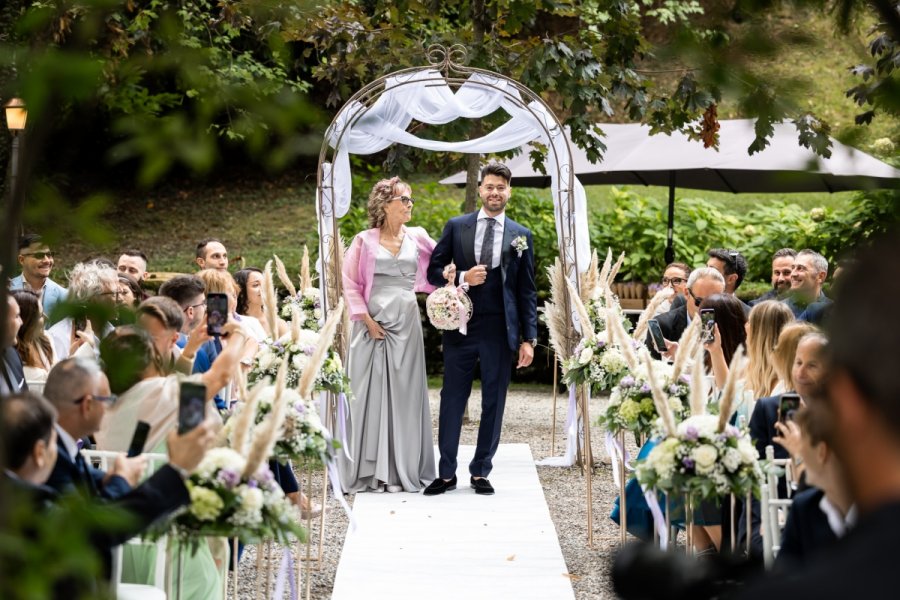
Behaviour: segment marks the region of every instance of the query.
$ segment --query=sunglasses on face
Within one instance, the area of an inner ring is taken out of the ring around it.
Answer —
[[[50,251],[44,252],[22,253],[22,256],[32,257],[38,260],[52,259],[54,257],[54,253]]]
[[[110,405],[114,404],[118,400],[118,396],[114,394],[107,396],[88,394],[73,401],[74,404],[80,404],[84,402],[88,397],[90,397],[97,401]]]
[[[412,197],[406,196],[395,196],[390,200],[400,200],[404,206],[409,206],[414,205],[415,201]]]
[[[695,304],[695,306],[699,308],[702,303],[704,299],[705,298],[696,296],[689,288],[688,292],[691,297],[692,297]]]

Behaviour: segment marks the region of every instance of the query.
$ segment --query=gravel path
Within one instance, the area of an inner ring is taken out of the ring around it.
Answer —
[[[538,467],[538,473],[572,581],[576,599],[614,598],[610,578],[610,558],[618,546],[619,528],[608,518],[616,493],[610,468],[602,463],[596,470],[593,481],[594,521],[594,548],[587,548],[585,479],[579,468]],[[562,432],[565,421],[566,397],[559,394],[557,401],[557,427],[556,452],[550,452],[550,428],[552,413],[552,393],[548,388],[542,391],[510,391],[507,400],[501,443],[528,443],[536,460],[563,453],[565,441]],[[347,519],[335,498],[329,497],[321,566],[312,572],[310,582],[310,598],[329,599],[348,523]],[[255,598],[257,579],[256,547],[248,547],[241,561],[239,599]],[[474,390],[472,397],[471,422],[464,425],[461,443],[475,445],[481,392]],[[603,455],[601,431],[595,425],[590,431],[596,461]],[[437,410],[439,402],[439,390],[430,390],[435,441],[437,437]],[[313,542],[318,543],[318,528],[313,527]],[[320,495],[320,482],[316,481],[313,490]],[[300,598],[305,597],[305,573]],[[276,572],[281,559],[279,555],[273,565]],[[228,599],[233,598],[233,590],[229,584]],[[599,403],[593,413],[594,418],[600,410]]]

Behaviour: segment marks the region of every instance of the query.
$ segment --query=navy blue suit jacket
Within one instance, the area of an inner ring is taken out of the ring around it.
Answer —
[[[0,351],[0,380],[0,396],[22,392],[28,389],[25,379],[23,365],[15,347],[12,346]],[[11,381],[7,383],[7,376]]]
[[[506,216],[505,220],[500,263],[503,282],[504,311],[507,328],[507,339],[511,351],[517,351],[520,341],[537,338],[537,294],[534,275],[534,262],[532,232]],[[469,270],[477,265],[474,249],[476,224],[478,212],[473,212],[451,219],[447,224],[432,254],[428,269],[428,279],[431,284],[439,286],[447,284],[443,274],[443,268],[452,262],[456,265],[457,273]],[[527,247],[519,257],[511,242],[518,236],[525,236]]]
[[[819,505],[824,493],[816,488],[810,488],[795,495],[784,528],[781,546],[776,561],[776,568],[795,567],[808,562],[813,555],[836,541],[837,537],[832,530],[825,515]]]
[[[94,497],[100,497],[111,500],[121,497],[131,491],[131,487],[126,480],[121,477],[114,475],[104,484],[105,472],[88,464],[86,473],[76,466],[75,458],[70,455],[64,444],[59,443],[57,460],[49,478],[45,484],[61,493],[68,492],[75,488],[82,488],[86,490]]]

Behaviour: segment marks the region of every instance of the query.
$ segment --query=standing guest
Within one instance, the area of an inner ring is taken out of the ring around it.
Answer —
[[[288,323],[276,315],[277,331],[270,331],[263,297],[264,274],[259,268],[249,267],[234,273],[234,279],[239,288],[236,310],[238,315],[252,317],[258,321],[268,337],[276,340],[287,333],[290,329]]]
[[[22,273],[10,281],[10,289],[14,291],[23,289],[36,292],[40,298],[44,314],[52,317],[53,308],[59,303],[65,301],[67,294],[67,290],[51,280],[50,276],[54,263],[54,255],[38,234],[26,234],[20,238],[18,245],[18,261],[22,268]],[[47,326],[53,324],[48,321]]]
[[[45,382],[52,366],[57,362],[51,341],[44,329],[44,317],[38,295],[31,291],[22,290],[11,293],[19,307],[22,325],[19,329],[17,336],[16,350],[22,362],[25,379],[29,384],[31,391],[40,392],[40,385]]]
[[[172,299],[180,306],[185,317],[176,345],[182,349],[182,356],[191,359],[190,352],[184,352],[185,347],[192,332],[199,327],[205,329],[206,304],[205,289],[205,282],[195,275],[179,275],[163,283],[159,290],[159,294]],[[202,373],[207,371],[211,365],[210,355],[218,354],[214,342],[210,340],[201,345],[196,351],[193,358],[193,373]]]
[[[135,279],[129,275],[119,272],[117,276],[118,278],[118,289],[117,302],[120,308],[132,311],[136,308],[141,301],[143,296],[143,292]]]
[[[795,317],[799,317],[810,304],[818,302],[826,304],[831,302],[822,291],[822,287],[828,275],[828,261],[821,254],[809,249],[803,249],[796,255],[791,277],[791,287],[789,295],[783,302],[791,309]]]
[[[682,334],[687,327],[690,320],[696,318],[699,313],[699,308],[704,299],[715,294],[722,294],[725,289],[725,281],[721,273],[715,269],[707,267],[702,267],[691,272],[686,285],[687,299],[685,304],[674,307],[667,312],[659,315],[657,319],[666,341],[672,343],[666,345],[669,350],[667,357],[672,355]],[[646,345],[654,356],[660,356],[653,350],[654,346],[648,334]]]
[[[0,345],[0,397],[14,394],[28,390],[22,361],[15,347],[18,333],[22,325],[22,321],[18,304],[13,295],[8,295],[7,302],[5,337]]]
[[[348,369],[354,397],[347,433],[352,461],[339,454],[344,491],[415,492],[432,482],[435,476],[432,434],[421,321],[415,292],[430,292],[436,288],[427,282],[427,269],[435,243],[423,228],[405,226],[411,218],[414,202],[410,186],[397,177],[376,182],[368,198],[369,229],[356,235],[345,257],[342,277],[345,296],[353,322]]]
[[[68,302],[82,306],[95,305],[101,313],[113,314],[118,292],[118,275],[114,268],[95,262],[77,263],[69,275],[69,291]],[[86,342],[95,348],[102,338],[114,328],[106,321],[99,317],[95,317],[89,320],[75,319],[68,317],[55,324],[48,330],[57,358],[61,360],[73,354]]]
[[[227,271],[229,262],[227,251],[223,243],[219,240],[215,238],[208,238],[201,241],[197,244],[195,260],[201,270],[208,269],[214,269],[222,271]]]
[[[442,285],[451,263],[461,270],[454,274],[454,279],[468,284],[473,311],[466,336],[458,331],[444,331],[443,336],[444,370],[439,421],[439,446],[441,454],[438,477],[424,492],[428,495],[441,494],[456,487],[457,456],[463,416],[471,391],[476,365],[480,367],[482,386],[482,411],[475,453],[469,465],[470,483],[477,494],[491,495],[495,491],[487,478],[492,469],[492,459],[499,444],[503,414],[513,358],[517,353],[517,368],[528,367],[532,362],[537,341],[537,294],[534,277],[534,256],[532,232],[504,215],[511,192],[511,173],[505,165],[493,163],[482,168],[479,192],[483,204],[479,211],[451,219],[447,224],[433,252],[428,270],[428,281],[434,285]]]
[[[752,393],[754,398],[765,397],[788,391],[780,386],[780,378],[774,360],[774,351],[781,332],[786,325],[794,320],[792,313],[784,304],[776,301],[763,301],[752,308],[747,323],[747,353],[748,361],[746,381],[748,390]]]
[[[662,314],[672,309],[685,303],[687,298],[686,285],[692,269],[684,263],[674,262],[666,266],[661,283],[663,288],[670,287],[674,290],[674,295],[660,304],[654,316]]]
[[[772,273],[771,277],[772,289],[749,303],[751,307],[761,302],[768,300],[781,300],[786,296],[791,287],[791,279],[796,251],[790,248],[782,248],[775,252],[772,259]]]
[[[142,251],[133,249],[123,251],[118,260],[117,267],[117,272],[130,276],[140,283],[147,279],[149,274],[148,269],[148,261],[147,257]]]

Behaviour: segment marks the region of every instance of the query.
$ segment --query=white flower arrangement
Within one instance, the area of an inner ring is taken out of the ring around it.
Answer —
[[[624,431],[631,431],[637,436],[645,438],[659,432],[658,420],[659,416],[654,402],[648,370],[642,363],[638,368],[622,377],[612,389],[607,407],[598,419],[598,423],[614,435]],[[677,418],[682,418],[689,410],[690,379],[684,374],[673,380],[673,367],[663,361],[654,361],[653,373],[657,384],[666,396],[666,400],[670,409]]]
[[[459,330],[463,322],[463,313],[466,321],[472,316],[473,306],[470,299],[462,287],[456,287],[451,283],[432,292],[426,299],[426,312],[430,322],[436,328],[442,330]]]
[[[756,451],[747,434],[728,424],[719,432],[719,416],[703,414],[690,417],[678,425],[676,435],[665,439],[651,451],[645,460],[639,463],[636,470],[638,481],[647,488],[674,494],[687,494],[697,500],[730,494],[742,497],[749,493],[758,494],[763,474]]]
[[[267,339],[260,343],[260,347],[254,359],[248,377],[248,381],[251,386],[257,384],[267,377],[273,381],[283,360],[288,363],[287,387],[296,387],[309,359],[315,350],[319,340],[319,335],[314,331],[304,329],[297,332],[292,331],[275,341]]]
[[[521,258],[524,251],[528,249],[528,245],[526,236],[522,235],[516,237],[512,240],[511,245],[516,252],[518,257]]]
[[[628,364],[621,350],[615,345],[608,342],[608,335],[605,331],[598,334],[591,340],[582,340],[575,348],[572,357],[562,362],[563,381],[570,385],[589,383],[593,392],[612,389],[619,381],[623,377],[628,374]],[[632,346],[636,349],[640,346],[635,341]]]
[[[295,295],[288,296],[283,302],[280,311],[281,317],[290,323],[295,318],[294,308],[298,309],[296,317],[300,319],[300,325],[302,329],[316,331],[320,328],[321,320],[323,316],[320,290],[314,287],[310,287],[300,291]]]

